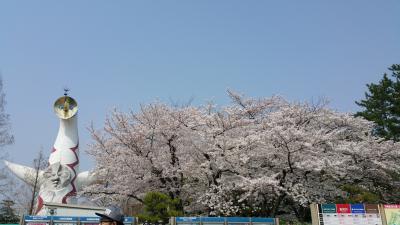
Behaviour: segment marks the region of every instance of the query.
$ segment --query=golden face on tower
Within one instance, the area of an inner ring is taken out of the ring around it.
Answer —
[[[68,119],[72,117],[77,113],[78,107],[77,102],[72,98],[68,96],[64,96],[59,98],[58,98],[54,104],[54,110],[57,116],[62,119]]]

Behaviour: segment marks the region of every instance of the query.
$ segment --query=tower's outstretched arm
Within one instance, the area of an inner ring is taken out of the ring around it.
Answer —
[[[24,166],[17,164],[4,160],[4,162],[8,169],[20,179],[26,183],[32,186],[33,186],[35,181],[36,171],[35,169],[30,167]],[[95,174],[88,171],[83,171],[85,172],[80,172],[77,177],[76,184],[77,182],[77,189],[80,190],[85,187],[91,184],[96,180],[95,175]],[[40,170],[38,176],[38,178],[39,184],[42,180],[44,171]]]
[[[91,184],[93,184],[96,179],[96,174],[88,171],[83,171],[85,172],[81,172],[78,174],[76,183],[77,187],[78,190],[82,190],[85,187]]]
[[[19,178],[26,183],[32,186],[34,185],[35,181],[36,173],[37,171],[33,168],[9,162],[9,161],[4,160],[5,165],[7,166],[9,170],[13,173]],[[40,170],[38,174],[38,179],[39,183],[42,181],[43,175],[44,172]]]

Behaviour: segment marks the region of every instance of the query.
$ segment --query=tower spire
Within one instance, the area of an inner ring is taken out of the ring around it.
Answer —
[[[67,87],[65,87],[63,88],[64,92],[64,96],[68,96],[68,92],[71,90]]]

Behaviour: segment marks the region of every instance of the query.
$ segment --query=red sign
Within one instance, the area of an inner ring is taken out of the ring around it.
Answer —
[[[351,211],[350,204],[336,204],[337,212],[338,213],[351,213]]]

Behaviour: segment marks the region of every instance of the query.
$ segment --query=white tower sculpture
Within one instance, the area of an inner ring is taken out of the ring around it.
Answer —
[[[37,201],[36,214],[44,214],[41,211],[44,202],[54,203],[75,204],[77,199],[77,192],[83,187],[93,182],[95,176],[87,171],[79,173],[79,143],[77,121],[77,116],[78,106],[76,101],[65,93],[63,97],[58,98],[54,104],[54,110],[56,114],[60,119],[60,124],[59,131],[49,158],[49,166],[43,171],[39,171],[39,180],[40,186],[39,195]],[[35,173],[35,169],[5,161],[6,166],[18,177],[27,183],[32,185],[32,177]]]

